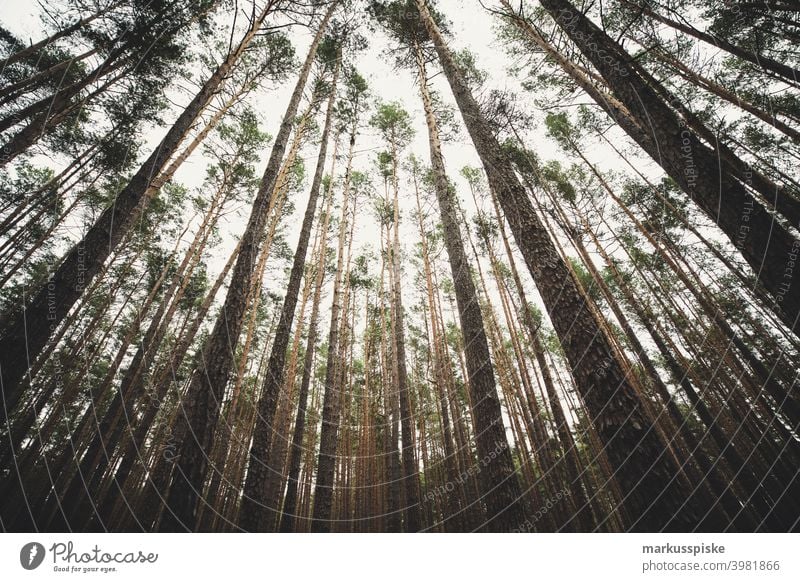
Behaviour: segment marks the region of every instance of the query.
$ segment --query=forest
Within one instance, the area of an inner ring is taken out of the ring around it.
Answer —
[[[800,530],[800,2],[795,0],[118,0],[10,0],[0,10],[0,531],[25,532],[785,532]]]

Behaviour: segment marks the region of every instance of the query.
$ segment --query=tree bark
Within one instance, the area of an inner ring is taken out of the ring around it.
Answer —
[[[269,525],[274,522],[275,513],[279,511],[279,492],[273,487],[271,491],[266,485],[277,481],[271,478],[271,472],[280,470],[279,460],[271,457],[270,444],[274,430],[274,419],[279,393],[284,384],[286,354],[313,224],[327,155],[327,147],[332,121],[341,57],[339,52],[335,65],[317,163],[303,220],[279,322],[275,333],[258,408],[255,430],[249,454],[248,470],[239,515],[239,526],[246,531],[264,531],[270,529]]]
[[[423,0],[416,0],[465,123],[519,247],[533,276],[568,359],[572,365],[576,383],[604,445],[626,497],[625,506],[634,521],[627,525],[631,530],[658,531],[667,526],[680,529],[691,528],[699,516],[691,509],[682,506],[685,499],[680,472],[670,461],[667,446],[658,438],[635,389],[628,382],[589,306],[536,214],[508,159],[504,156],[489,124],[472,96],[437,27],[427,11]]]
[[[160,524],[160,531],[191,531],[195,529],[199,496],[203,488],[207,466],[207,454],[211,449],[222,399],[233,363],[232,349],[238,342],[243,323],[247,295],[259,251],[259,239],[268,218],[267,214],[292,126],[319,44],[338,3],[333,1],[319,26],[291,97],[253,204],[253,208],[241,244],[224,305],[204,348],[202,357],[194,373],[186,397],[182,400],[176,421],[175,436],[178,443],[178,458],[168,496],[168,509]]]
[[[427,85],[427,74],[421,49],[418,44],[415,48],[420,87],[428,128],[430,153],[445,242],[452,273],[464,341],[478,452],[480,462],[478,478],[483,499],[487,507],[487,528],[492,531],[509,531],[519,528],[525,518],[522,497],[506,435],[481,311],[465,251],[451,185],[447,179],[431,97]]]

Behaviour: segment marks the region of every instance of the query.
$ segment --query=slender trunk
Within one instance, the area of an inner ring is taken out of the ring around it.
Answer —
[[[791,84],[797,84],[800,80],[800,71],[763,55],[755,53],[737,46],[715,35],[701,31],[687,24],[681,23],[662,15],[647,7],[644,2],[632,2],[628,0],[621,0],[624,4],[628,5],[632,13],[642,13],[653,19],[717,48],[721,48],[729,53],[758,67],[776,74]]]
[[[239,526],[246,531],[264,531],[272,523],[278,510],[279,492],[274,489],[268,491],[267,484],[276,482],[269,473],[280,469],[278,461],[270,456],[270,443],[274,427],[273,420],[280,390],[284,383],[286,354],[304,267],[327,155],[328,139],[333,118],[333,114],[341,57],[339,52],[335,66],[316,168],[302,225],[279,322],[275,333],[258,408],[255,431],[250,449],[248,469],[240,511]]]
[[[508,531],[518,528],[525,519],[522,497],[506,435],[482,316],[465,251],[451,185],[447,178],[432,101],[427,85],[427,74],[421,48],[417,45],[415,49],[421,91],[428,129],[431,160],[434,174],[436,196],[439,204],[445,242],[452,272],[464,342],[478,453],[482,463],[478,478],[487,508],[487,529],[495,531]]]
[[[348,230],[348,211],[351,200],[351,175],[357,124],[356,118],[350,136],[350,146],[344,181],[342,208],[339,225],[336,275],[334,281],[327,355],[322,416],[322,425],[320,431],[320,443],[317,466],[317,475],[313,498],[313,519],[311,525],[311,532],[329,532],[333,528],[331,524],[335,467],[341,403],[341,387],[337,382],[341,365],[338,359],[340,348],[340,332],[344,276],[345,246]],[[357,203],[353,200],[354,208]]]
[[[710,79],[694,71],[685,64],[663,51],[655,50],[653,54],[678,72],[684,79],[706,90],[720,98],[746,111],[781,132],[796,142],[800,142],[800,131],[788,125],[771,114],[743,98],[739,97],[734,93]]]
[[[121,2],[110,2],[106,7],[97,11],[54,33],[48,37],[17,51],[0,61],[0,70],[4,69],[8,66],[16,62],[29,58],[56,41],[72,34],[119,6]]]
[[[168,355],[168,360],[162,365],[157,367],[146,402],[142,404],[143,411],[130,438],[123,438],[120,444],[119,454],[121,461],[114,474],[113,481],[108,487],[105,495],[100,502],[100,517],[106,523],[113,521],[112,516],[117,513],[122,500],[112,495],[115,483],[121,492],[131,488],[131,472],[135,464],[143,462],[143,449],[147,435],[151,431],[153,421],[161,408],[171,386],[196,335],[228,273],[232,269],[238,249],[238,244],[203,301],[189,327],[180,334],[177,342]]]
[[[196,524],[198,492],[202,490],[207,468],[207,453],[211,448],[219,414],[219,408],[232,367],[234,354],[230,351],[238,342],[243,323],[247,293],[253,274],[259,249],[259,240],[267,220],[267,215],[291,129],[319,44],[336,7],[336,1],[329,7],[317,31],[291,97],[253,204],[253,208],[241,244],[224,305],[203,350],[203,355],[193,375],[187,395],[181,403],[175,429],[175,437],[178,443],[178,458],[168,496],[169,510],[159,526],[162,531],[194,530]]]
[[[303,366],[303,374],[298,399],[298,410],[289,451],[286,492],[279,527],[281,532],[294,531],[294,521],[297,507],[299,479],[306,425],[306,417],[309,388],[313,371],[314,357],[318,332],[318,318],[322,287],[325,273],[325,260],[327,253],[327,240],[328,220],[330,215],[332,198],[332,193],[330,189],[327,195],[328,199],[322,229],[322,239],[315,271],[315,288]]]
[[[393,225],[394,235],[391,252],[393,275],[393,292],[394,314],[393,329],[395,362],[397,369],[397,389],[399,394],[400,416],[402,432],[402,458],[403,476],[406,499],[406,517],[405,532],[418,532],[422,524],[419,503],[419,478],[418,467],[414,452],[414,420],[411,413],[411,404],[409,394],[404,331],[404,318],[401,287],[399,220],[399,193],[397,159],[397,149],[393,140],[392,147],[393,172],[392,177],[394,194],[393,203]]]

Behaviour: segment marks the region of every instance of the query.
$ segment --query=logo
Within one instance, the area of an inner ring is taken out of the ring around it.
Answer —
[[[40,566],[45,557],[45,549],[42,544],[35,542],[30,542],[23,546],[20,552],[20,562],[23,568],[27,570],[33,570]]]

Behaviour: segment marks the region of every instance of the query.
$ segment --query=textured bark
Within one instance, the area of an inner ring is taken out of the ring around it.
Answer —
[[[452,198],[453,193],[446,174],[433,107],[427,84],[427,74],[421,49],[418,45],[415,50],[421,91],[428,128],[430,153],[446,248],[452,273],[463,336],[479,459],[482,464],[478,476],[483,500],[487,508],[487,529],[494,531],[508,531],[518,528],[525,519],[522,497],[504,427],[488,344],[477,294],[468,263],[460,230],[457,209]]]
[[[715,156],[721,172],[734,178],[741,185],[745,185],[760,195],[759,203],[764,204],[767,208],[775,211],[792,224],[800,224],[800,200],[783,186],[778,184],[738,156],[725,142],[730,141],[729,136],[713,131],[673,93],[661,82],[640,65],[636,64],[636,71],[662,101],[668,104],[679,116],[679,123],[683,122],[687,128],[693,130],[700,139],[713,146]]]
[[[59,123],[67,112],[72,110],[76,104],[87,101],[86,97],[73,101],[84,89],[121,69],[123,74],[113,77],[114,82],[129,73],[127,67],[134,59],[130,56],[123,56],[123,47],[113,50],[105,60],[83,78],[65,87],[59,87],[53,95],[41,99],[0,119],[0,132],[4,132],[29,118],[29,123],[0,148],[0,165],[5,165],[22,153],[40,138],[44,129]],[[89,95],[96,95],[97,91],[92,91]],[[100,86],[107,87],[107,82]]]
[[[100,480],[108,467],[113,465],[115,458],[112,454],[118,445],[126,441],[122,438],[125,431],[134,429],[131,423],[136,417],[135,412],[146,393],[147,383],[145,376],[152,366],[157,351],[168,331],[194,271],[202,257],[208,239],[226,200],[227,172],[223,171],[223,183],[216,191],[192,242],[173,276],[171,283],[165,291],[148,328],[138,344],[138,349],[123,375],[118,388],[92,443],[87,450],[84,462],[91,461],[89,466],[93,467],[91,482],[82,484],[86,495],[96,501],[101,497]]]
[[[58,73],[64,71],[64,76],[73,64],[84,60],[99,52],[99,47],[95,47],[90,49],[79,55],[60,62],[46,69],[15,83],[3,86],[0,90],[0,105],[4,105],[10,102],[27,92],[35,90],[36,86],[54,80]]]
[[[60,124],[73,112],[101,95],[116,82],[134,72],[140,62],[147,58],[149,52],[152,47],[142,48],[140,39],[132,28],[127,28],[113,42],[114,47],[97,67],[80,79],[69,85],[63,86],[59,84],[54,93],[18,111],[12,113],[0,120],[0,131],[4,131],[29,118],[29,123],[0,147],[0,166],[6,164],[40,140],[47,131]],[[157,29],[161,39],[168,39],[186,27],[189,23],[202,17],[214,8],[217,2],[211,2],[205,8],[195,11],[187,21],[170,13],[170,6],[162,6],[146,25],[150,29]],[[120,73],[103,82],[100,86],[82,97],[77,98],[82,91],[91,85],[119,70]],[[275,2],[281,0],[271,0],[262,11],[269,12]],[[254,13],[253,20],[257,20]],[[139,26],[146,26],[142,22]]]
[[[355,141],[356,127],[355,122],[350,135],[350,148],[348,156],[338,237],[337,266],[332,300],[322,415],[316,481],[313,498],[313,519],[311,525],[311,532],[329,532],[332,528],[331,522],[333,503],[334,476],[341,404],[341,386],[338,382],[340,369],[342,365],[339,360],[342,301],[344,278],[345,242],[347,238],[348,209],[351,202],[350,180]]]
[[[517,313],[521,313],[523,322],[527,329],[533,350],[547,393],[547,397],[550,402],[553,419],[563,453],[561,460],[553,461],[552,454],[548,453],[549,464],[553,470],[561,463],[566,463],[567,486],[570,487],[570,497],[561,502],[562,514],[553,516],[553,529],[560,531],[591,531],[595,526],[595,521],[592,516],[592,505],[583,489],[581,465],[575,447],[575,443],[567,423],[556,392],[551,373],[544,356],[544,348],[541,342],[513,256],[496,199],[492,193],[492,200],[501,235],[520,304]],[[527,396],[537,424],[541,424],[540,411],[532,393],[531,381],[522,352],[520,337],[511,315],[513,303],[513,299],[504,297],[511,294],[496,267],[497,261],[492,250],[493,269],[505,303],[511,303],[506,312],[512,341],[518,354],[520,372],[528,390]],[[548,437],[545,428],[541,426],[530,432],[532,438],[536,435],[540,448],[548,445]],[[550,487],[546,494],[551,500],[557,492],[556,487]],[[549,475],[549,479],[554,479],[555,475]],[[566,511],[566,507],[571,507],[570,511]]]
[[[562,15],[569,24],[581,22],[592,31],[588,36],[580,29],[584,43],[591,47],[611,43],[605,53],[615,55],[610,65],[604,57],[594,64],[609,75],[608,84],[615,88],[613,96],[598,89],[589,79],[585,72],[563,56],[544,40],[528,22],[515,15],[508,1],[502,0],[511,21],[558,63],[652,159],[656,161],[725,233],[740,251],[765,289],[772,295],[773,300],[768,305],[790,329],[795,329],[800,321],[800,278],[788,275],[784,269],[792,252],[800,243],[738,182],[730,176],[720,175],[717,154],[705,146],[690,132],[686,130],[685,122],[677,118],[640,79],[634,87],[636,65],[622,49],[572,8],[563,8],[564,2],[557,2],[552,14]],[[587,56],[590,60],[598,56],[590,50]],[[629,67],[620,69],[618,63],[625,63]],[[706,168],[705,172],[698,172],[696,168]]]
[[[109,3],[106,7],[78,20],[72,24],[54,33],[48,37],[19,50],[0,61],[0,71],[10,65],[33,56],[38,52],[60,39],[70,35],[111,11],[122,3],[114,1]]]
[[[274,486],[271,490],[266,485],[271,482],[276,484],[269,473],[281,470],[282,459],[271,458],[270,443],[275,429],[273,421],[280,391],[284,384],[286,354],[304,267],[327,155],[328,139],[333,119],[333,109],[340,66],[341,55],[339,54],[335,65],[317,163],[303,220],[279,322],[275,333],[258,408],[255,430],[250,450],[248,468],[240,511],[239,526],[246,531],[265,531],[274,522],[275,512],[279,511],[279,493]]]
[[[419,473],[414,448],[415,433],[409,394],[404,331],[404,318],[401,285],[399,222],[399,210],[397,174],[397,153],[393,142],[393,177],[394,199],[393,203],[394,221],[394,234],[391,251],[393,275],[393,292],[394,314],[393,329],[394,349],[400,417],[402,432],[402,459],[403,479],[406,501],[405,507],[406,521],[404,529],[408,532],[417,532],[421,527],[421,517],[419,503]]]
[[[641,130],[637,131],[631,126],[622,126],[636,142],[645,149],[722,230],[741,252],[767,290],[772,294],[784,322],[797,333],[800,320],[800,279],[786,269],[792,255],[800,246],[800,240],[782,224],[729,173],[721,171],[717,153],[703,143],[640,76],[638,64],[615,42],[565,0],[544,0],[542,4],[560,26],[601,73],[614,94],[627,108]]]
[[[319,44],[336,7],[335,1],[330,6],[319,26],[291,97],[253,204],[253,208],[241,244],[224,305],[204,348],[202,357],[194,374],[186,396],[181,403],[174,431],[178,446],[178,458],[169,492],[168,507],[160,524],[161,531],[177,531],[194,530],[196,523],[198,497],[203,488],[208,461],[224,392],[233,364],[233,347],[237,345],[243,322],[247,295],[259,252],[259,240],[267,221],[270,199],[274,190],[292,126]]]
[[[694,71],[685,64],[666,53],[660,50],[654,50],[653,54],[659,59],[674,69],[680,75],[688,81],[704,89],[722,99],[748,112],[762,121],[780,131],[793,140],[800,143],[800,131],[786,124],[775,115],[771,114],[743,98],[739,97],[734,93],[716,82]]]
[[[422,243],[422,256],[426,287],[427,305],[431,323],[431,331],[429,345],[433,343],[433,354],[434,382],[442,428],[442,435],[444,454],[444,476],[443,483],[449,482],[458,483],[458,471],[447,399],[444,388],[448,381],[448,376],[444,366],[450,366],[443,354],[440,324],[437,307],[434,297],[435,289],[433,284],[427,236],[423,218],[416,172],[414,169],[413,178],[420,236]],[[444,501],[443,521],[446,530],[461,531],[462,521],[463,491],[460,486],[455,494],[447,495]]]
[[[628,382],[589,306],[536,214],[509,161],[503,155],[491,128],[471,94],[440,33],[421,0],[417,0],[459,108],[516,241],[530,270],[566,355],[572,366],[578,389],[587,408],[625,495],[625,506],[633,521],[627,525],[630,529],[658,531],[667,526],[680,529],[691,528],[699,516],[689,507],[682,507],[686,497],[681,490],[679,470],[669,461],[667,447],[657,436],[636,391]]]
[[[303,365],[303,373],[298,400],[298,410],[289,451],[287,479],[287,488],[279,528],[283,532],[293,531],[297,507],[300,470],[306,426],[306,419],[308,395],[312,376],[314,372],[313,368],[318,332],[318,320],[320,300],[325,273],[325,263],[328,247],[327,243],[328,227],[332,202],[332,184],[330,184],[326,193],[327,201],[322,228],[322,237],[318,259],[315,272],[315,287],[306,348]],[[331,176],[333,176],[338,145],[338,139],[334,148]]]
[[[118,455],[121,461],[98,503],[98,515],[104,523],[114,523],[113,517],[120,509],[122,501],[115,493],[116,488],[121,495],[132,487],[129,478],[134,465],[143,462],[143,448],[147,435],[168,391],[176,370],[180,368],[187,353],[220,288],[233,266],[238,249],[238,244],[203,301],[188,328],[183,330],[168,356],[168,361],[155,369],[151,389],[146,402],[142,404],[143,410],[134,430],[122,436],[119,444]]]

